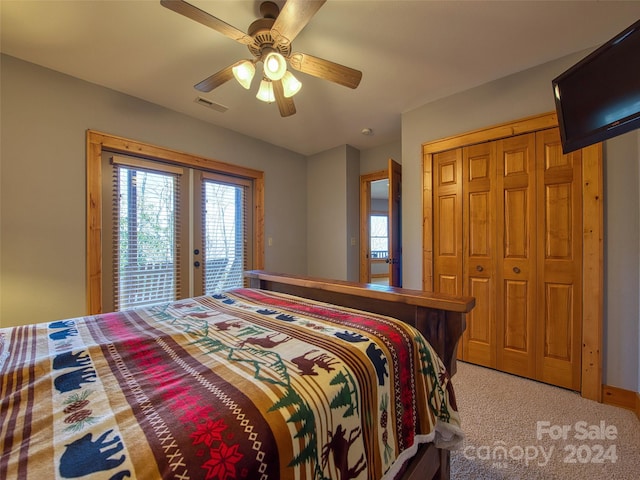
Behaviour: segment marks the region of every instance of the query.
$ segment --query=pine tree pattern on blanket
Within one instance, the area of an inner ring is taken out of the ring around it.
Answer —
[[[395,319],[273,292],[242,288],[222,293],[138,309],[0,330],[5,358],[0,388],[1,474],[13,478],[80,478],[283,479],[349,480],[392,478],[403,461],[410,457],[420,443],[434,441],[445,448],[456,444],[462,437],[451,381],[439,358],[417,330]]]

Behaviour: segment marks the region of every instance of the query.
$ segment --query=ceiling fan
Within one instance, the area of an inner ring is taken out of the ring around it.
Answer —
[[[288,63],[292,69],[354,89],[360,84],[362,72],[306,53],[292,52],[292,42],[326,0],[287,0],[281,11],[277,4],[271,1],[262,2],[259,12],[264,16],[253,22],[245,33],[214,16],[183,0],[160,0],[162,6],[211,28],[236,41],[247,46],[253,57],[249,60],[243,59],[213,74],[195,85],[196,89],[203,92],[209,92],[235,77],[242,86],[249,90],[255,71],[255,64],[263,62],[263,77],[257,97],[264,101],[277,103],[281,116],[286,117],[296,113],[293,97],[301,87],[301,83],[286,69]]]

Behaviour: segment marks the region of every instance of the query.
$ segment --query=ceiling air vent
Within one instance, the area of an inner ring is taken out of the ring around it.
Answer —
[[[198,96],[194,101],[199,104],[222,113],[226,112],[229,108],[223,105],[212,101],[203,97]]]

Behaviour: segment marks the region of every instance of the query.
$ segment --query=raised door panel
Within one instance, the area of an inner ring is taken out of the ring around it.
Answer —
[[[491,278],[471,277],[468,282],[468,290],[465,294],[475,297],[476,305],[467,316],[467,327],[463,336],[463,360],[488,367],[495,368],[495,311],[492,307],[495,303],[495,291]]]
[[[446,293],[457,295],[462,295],[462,182],[461,169],[462,165],[461,148],[433,155],[433,200],[434,278],[433,287],[435,292]]]
[[[435,246],[434,250],[435,266],[435,292],[461,295],[462,268],[460,258],[460,242],[461,228],[458,224],[458,212],[461,208],[461,200],[455,195],[448,195],[437,198],[435,206],[435,216],[438,220],[438,227],[435,231]]]
[[[580,390],[582,315],[582,184],[581,171],[582,152],[578,151],[563,155],[558,129],[553,129],[536,133],[536,144],[538,159],[538,217],[537,221],[539,233],[538,260],[538,303],[541,309],[538,323],[537,340],[537,377],[541,381],[576,390]]]
[[[535,378],[536,273],[536,203],[535,134],[527,134],[497,141],[497,233],[498,241],[496,286],[498,307],[496,311],[497,335],[496,349],[497,369],[531,378]]]
[[[475,297],[477,304],[468,317],[468,325],[463,342],[463,360],[491,367],[496,367],[495,347],[496,341],[495,290],[495,252],[496,248],[495,235],[495,143],[484,143],[463,148],[463,224],[465,228],[463,236],[464,268],[464,289],[463,294]]]

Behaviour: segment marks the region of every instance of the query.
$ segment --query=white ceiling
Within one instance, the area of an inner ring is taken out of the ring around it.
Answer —
[[[308,156],[346,143],[363,150],[400,140],[401,114],[426,103],[563,56],[601,44],[640,18],[640,1],[522,1],[328,0],[293,42],[293,50],[324,58],[363,71],[361,86],[354,90],[300,73],[295,75],[304,83],[301,92],[294,97],[298,114],[282,119],[275,104],[266,104],[255,99],[256,80],[250,92],[232,80],[206,95],[195,90],[192,85],[238,60],[251,57],[246,47],[198,23],[161,6],[159,0],[121,1],[64,1],[0,0],[2,52],[154,103]],[[259,0],[192,1],[193,4],[243,31],[259,16]],[[200,95],[229,108],[224,114],[193,102]],[[362,128],[372,128],[373,136],[361,135]]]

